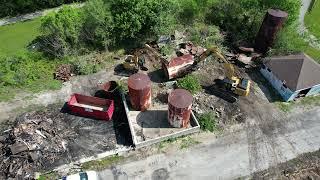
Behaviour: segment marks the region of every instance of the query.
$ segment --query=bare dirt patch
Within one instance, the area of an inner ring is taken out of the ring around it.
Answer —
[[[313,180],[320,179],[320,150],[317,151],[312,153],[308,153],[301,155],[296,158],[284,163],[279,164],[275,167],[268,169],[267,170],[255,173],[252,175],[253,179],[294,179]],[[273,170],[270,169],[275,169],[275,168],[282,173],[275,174]]]

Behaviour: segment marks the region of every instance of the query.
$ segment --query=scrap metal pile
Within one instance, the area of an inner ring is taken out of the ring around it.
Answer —
[[[11,178],[16,179],[34,179],[34,173],[52,168],[81,158],[84,156],[89,156],[93,153],[97,153],[112,149],[115,147],[116,141],[115,135],[110,132],[112,132],[113,124],[101,124],[104,122],[81,118],[61,113],[58,111],[46,111],[42,112],[37,112],[27,113],[18,118],[17,119],[14,126],[10,129],[6,130],[0,138],[1,143],[0,144],[1,153],[0,160],[0,179],[7,179]]]
[[[72,76],[74,75],[72,71],[72,66],[67,64],[61,64],[63,65],[59,65],[56,70],[54,74],[54,79],[63,81],[64,82],[69,81]]]

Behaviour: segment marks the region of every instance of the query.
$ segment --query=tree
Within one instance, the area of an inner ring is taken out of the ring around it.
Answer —
[[[110,8],[109,4],[102,0],[92,0],[87,2],[84,8],[85,20],[85,21],[81,36],[82,37],[84,42],[100,49],[107,49],[109,45],[113,44],[112,43],[112,38],[111,34],[113,29],[113,19],[110,12]]]
[[[128,39],[133,39],[147,36],[151,34],[155,34],[156,25],[157,26],[161,20],[162,15],[167,12],[170,8],[170,0],[142,0],[144,1],[138,0],[118,0],[116,1],[111,1],[110,4],[111,13],[113,17],[114,23],[114,29],[113,33],[118,41],[122,41]]]
[[[83,25],[83,14],[81,10],[67,6],[65,6],[56,13],[51,13],[46,16],[42,20],[41,29],[42,35],[40,43],[42,44],[41,47],[42,50],[50,55],[57,57],[60,57],[70,53],[74,49],[78,47],[80,43],[80,38],[79,40],[81,30]]]

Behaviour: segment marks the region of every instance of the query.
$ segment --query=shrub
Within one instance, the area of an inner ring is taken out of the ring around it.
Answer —
[[[95,73],[99,71],[107,65],[106,62],[108,62],[110,59],[103,54],[97,53],[93,53],[85,55],[79,56],[78,56],[70,58],[69,61],[73,67],[74,70],[77,75],[86,75]]]
[[[74,49],[79,47],[80,41],[79,39],[82,26],[83,26],[83,12],[79,9],[65,6],[56,13],[54,12],[49,14],[42,19],[41,29],[42,35],[40,42],[41,44],[41,50],[49,55],[56,57],[61,57],[66,55],[71,54]]]
[[[185,89],[189,91],[193,94],[194,94],[200,91],[201,90],[201,86],[200,83],[197,78],[193,75],[187,75],[186,77],[179,79],[177,84],[179,88]]]
[[[158,26],[164,22],[163,18],[164,14],[169,13],[169,10],[172,9],[173,3],[169,0],[142,0],[144,1],[136,0],[119,0],[115,1],[111,1],[110,4],[111,13],[114,21],[114,27],[113,34],[117,41],[121,41],[140,38],[143,38],[154,35],[158,32],[159,27]]]
[[[208,25],[201,23],[196,23],[192,28],[188,29],[190,35],[189,36],[189,40],[199,45],[207,47],[215,45],[217,46],[221,46],[224,41],[224,38],[220,31],[219,27],[212,25]]]
[[[180,2],[180,5],[179,9],[180,9],[178,17],[184,24],[188,24],[192,23],[199,14],[199,8],[198,3],[194,0],[185,0]]]
[[[9,57],[4,57],[0,58],[0,87],[6,88],[7,87],[24,87],[30,90],[35,90],[40,89],[43,87],[54,88],[60,86],[58,81],[53,80],[53,73],[56,66],[55,63],[44,60],[41,54],[35,53],[27,53],[23,54]]]
[[[103,0],[89,0],[84,7],[84,11],[85,21],[81,36],[82,37],[84,42],[88,44],[99,49],[106,49],[112,44],[112,40],[111,35],[113,27],[113,19],[110,12],[110,8],[108,3],[107,3]]]
[[[208,131],[213,132],[217,130],[218,129],[216,120],[216,116],[212,113],[204,113],[203,115],[202,113],[198,119],[199,119],[200,128],[205,131]]]

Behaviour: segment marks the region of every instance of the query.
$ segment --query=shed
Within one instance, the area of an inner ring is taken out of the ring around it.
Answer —
[[[307,55],[303,53],[302,54],[277,57],[273,57],[265,59],[262,68],[259,70],[262,74],[270,83],[274,88],[280,94],[284,101],[291,101],[297,98],[308,96],[318,95],[320,92],[320,65]]]

